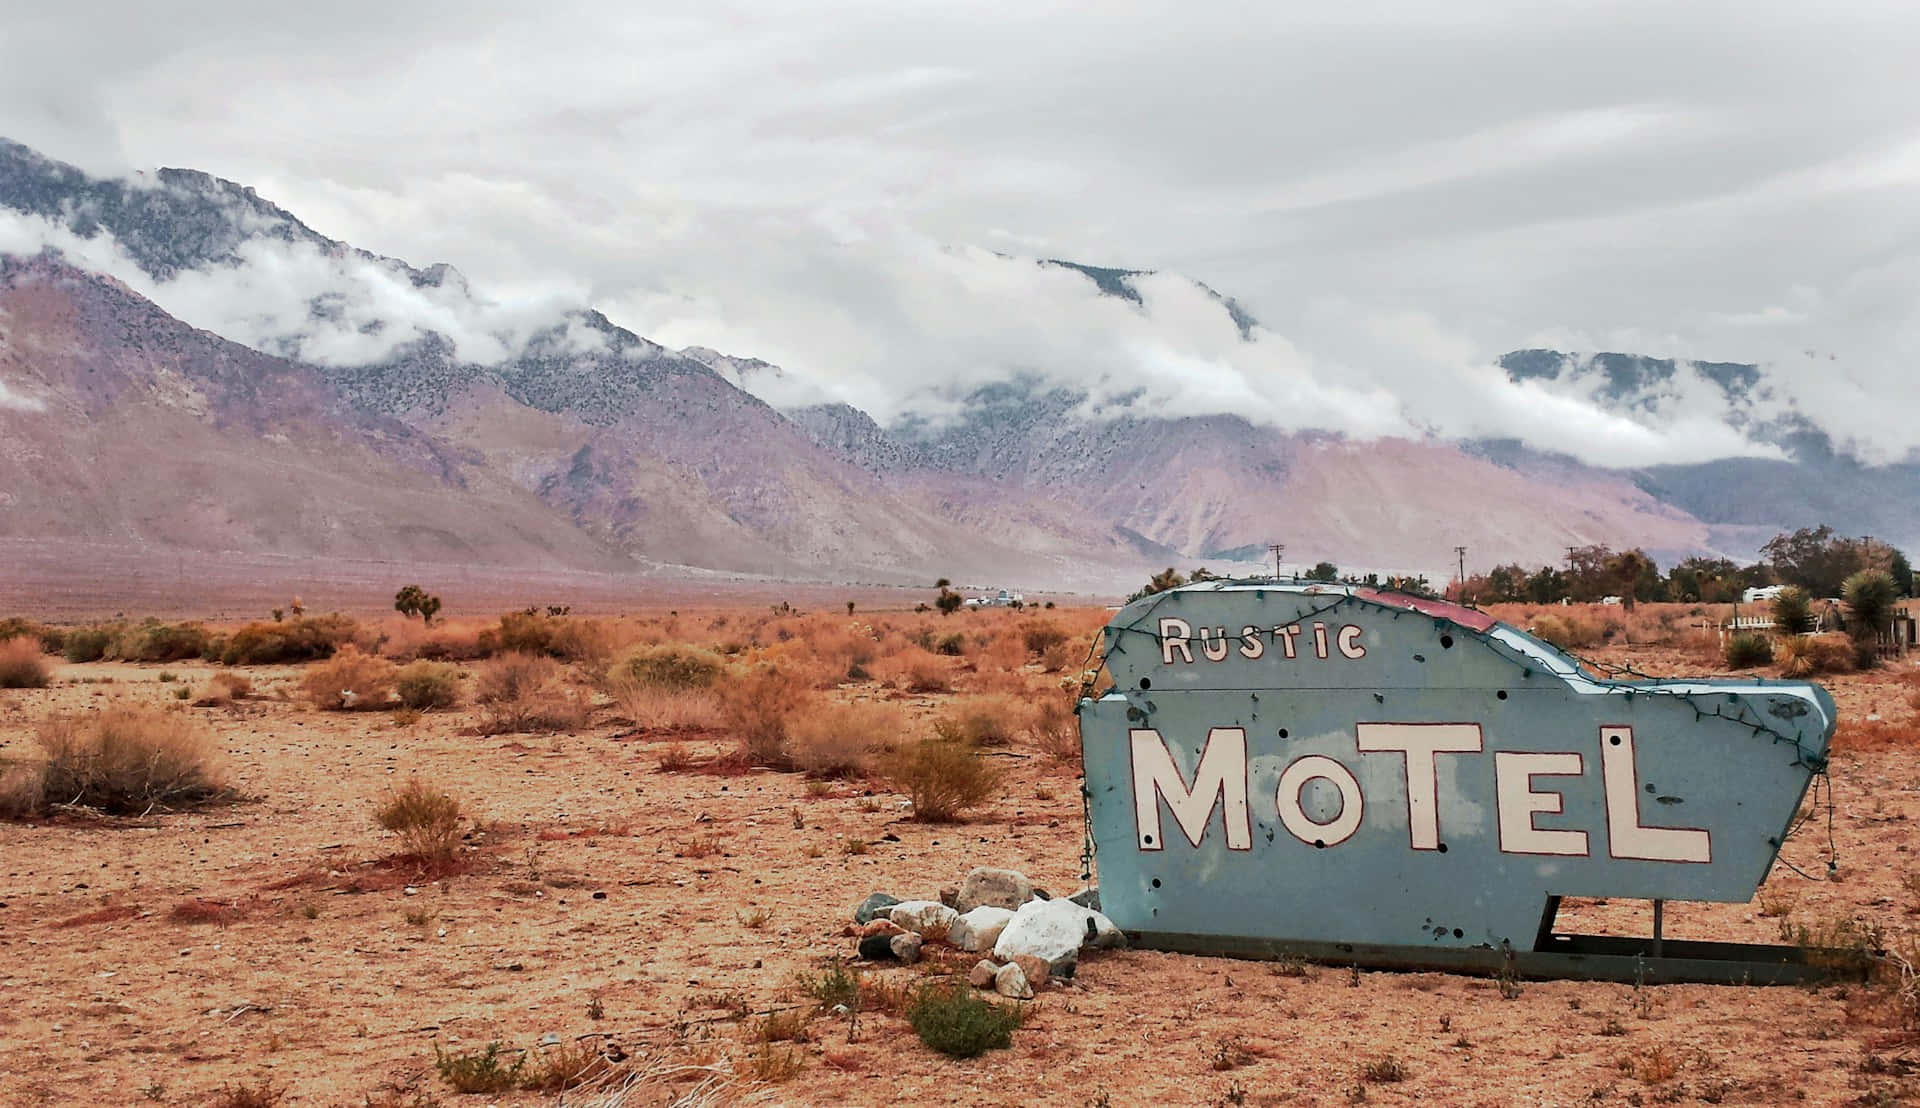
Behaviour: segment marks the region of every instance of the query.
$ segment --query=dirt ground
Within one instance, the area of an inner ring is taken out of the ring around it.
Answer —
[[[185,813],[0,825],[0,1104],[209,1104],[220,1089],[271,1083],[290,1105],[554,1104],[557,1094],[456,1095],[438,1077],[434,1052],[573,1041],[616,1044],[633,1065],[663,1072],[625,1103],[909,1104],[1428,1104],[1463,1105],[1903,1103],[1918,1086],[1903,1074],[1920,1050],[1876,1017],[1876,999],[1860,986],[1754,988],[1529,982],[1507,1000],[1493,981],[1457,976],[1309,968],[1135,951],[1088,954],[1071,986],[1043,991],[1011,1048],[959,1063],[926,1049],[899,1016],[819,1017],[793,1047],[799,1071],[781,1082],[756,1081],[753,1014],[798,1002],[793,979],[852,949],[843,932],[853,906],[871,890],[931,896],[976,865],[1012,866],[1058,894],[1080,885],[1082,826],[1076,774],[1018,747],[997,755],[1009,772],[999,796],[964,825],[911,822],[900,797],[875,784],[840,784],[821,796],[798,773],[659,772],[664,736],[599,714],[578,734],[475,737],[467,709],[399,723],[390,713],[319,713],[292,696],[297,667],[251,669],[259,696],[227,707],[186,709],[215,729],[246,802]],[[1910,821],[1920,809],[1920,748],[1900,744],[1839,752],[1833,768],[1839,873],[1824,881],[1826,838],[1805,832],[1787,845],[1781,865],[1752,905],[1670,905],[1671,936],[1776,941],[1781,923],[1862,915],[1899,937],[1915,929]],[[369,816],[374,797],[411,774],[464,795],[483,824],[466,874],[418,883],[383,861],[396,849]],[[0,758],[25,756],[46,716],[124,698],[167,705],[180,681],[198,685],[219,666],[61,665],[52,688],[0,693]],[[1910,720],[1908,666],[1827,680],[1848,720]],[[1646,904],[1570,904],[1562,926],[1643,933],[1651,928]],[[1598,655],[1661,673],[1700,668],[1678,655],[1611,650]],[[944,699],[853,687],[840,696],[893,696],[916,712],[936,711]],[[918,981],[926,966],[874,971]]]

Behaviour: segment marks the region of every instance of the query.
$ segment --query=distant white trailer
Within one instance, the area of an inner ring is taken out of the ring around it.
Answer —
[[[1761,587],[1750,587],[1743,591],[1741,603],[1748,604],[1772,601],[1787,587],[1782,585],[1772,585]]]

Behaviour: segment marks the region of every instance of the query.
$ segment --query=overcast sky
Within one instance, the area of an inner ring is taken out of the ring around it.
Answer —
[[[14,4],[0,25],[0,133],[99,173],[184,165],[250,184],[324,233],[419,265],[447,260],[502,303],[584,300],[667,345],[702,344],[783,364],[811,389],[892,415],[937,405],[941,392],[1016,371],[1114,389],[1137,377],[1174,411],[1236,410],[1273,423],[1377,433],[1518,434],[1601,461],[1636,463],[1752,451],[1691,381],[1629,422],[1563,392],[1512,388],[1487,366],[1501,352],[1526,345],[1764,363],[1777,390],[1872,461],[1900,458],[1920,436],[1920,10],[1909,4],[1213,4],[693,3],[481,5],[382,2],[287,6],[247,3]],[[999,253],[1182,273],[1240,299],[1266,327],[1245,345],[1208,299],[1172,279],[1149,289],[1150,318],[1089,296],[1076,277],[998,258]]]

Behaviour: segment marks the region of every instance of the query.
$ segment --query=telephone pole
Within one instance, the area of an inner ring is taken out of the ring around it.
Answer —
[[[1465,545],[1458,545],[1454,547],[1458,562],[1458,579],[1462,596],[1464,597],[1466,578],[1464,567],[1464,559],[1467,549]]]
[[[1272,554],[1274,561],[1274,576],[1275,580],[1279,579],[1281,575],[1280,570],[1282,556],[1286,545],[1278,543],[1269,544],[1269,549]]]

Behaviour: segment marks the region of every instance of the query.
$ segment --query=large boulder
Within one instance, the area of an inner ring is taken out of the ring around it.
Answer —
[[[1030,901],[1017,910],[995,944],[993,952],[996,959],[1006,963],[1018,955],[1033,955],[1057,969],[1076,963],[1080,947],[1090,944],[1103,947],[1124,945],[1124,937],[1114,924],[1103,915],[1066,900]]]
[[[948,941],[966,952],[991,951],[1015,913],[1004,908],[981,905],[961,915],[948,932]]]
[[[977,907],[986,906],[1015,910],[1034,897],[1034,889],[1026,876],[1011,869],[979,867],[969,872],[960,885],[954,906],[962,915]]]
[[[904,929],[925,937],[930,932],[934,932],[936,937],[945,937],[959,917],[953,909],[934,901],[906,901],[894,905],[889,911],[889,917],[893,923]]]

